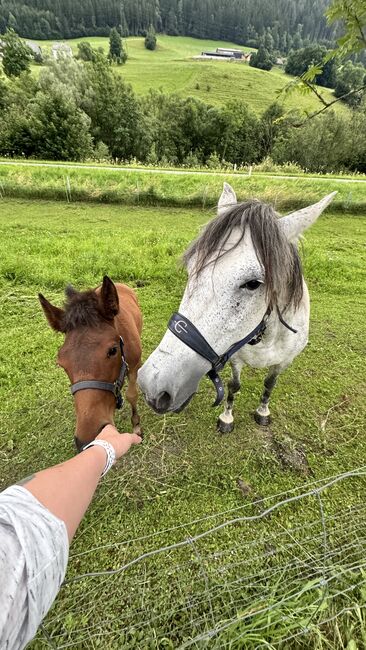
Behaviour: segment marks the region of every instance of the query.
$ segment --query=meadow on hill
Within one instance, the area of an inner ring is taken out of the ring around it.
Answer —
[[[157,49],[153,51],[145,50],[143,37],[131,37],[123,40],[128,56],[127,64],[118,66],[113,69],[130,83],[137,94],[144,95],[151,89],[160,90],[166,93],[175,93],[182,97],[191,96],[213,105],[221,106],[236,98],[246,102],[257,114],[261,114],[271,103],[283,101],[288,109],[296,109],[300,107],[305,111],[315,111],[319,106],[315,96],[310,95],[300,96],[296,94],[285,98],[278,93],[293,79],[277,66],[269,72],[250,67],[248,64],[217,61],[196,61],[191,58],[205,50],[213,50],[219,47],[235,47],[249,52],[254,49],[221,41],[201,40],[188,37],[177,37],[158,34]],[[107,54],[110,39],[101,37],[72,39],[67,41],[76,56],[79,41],[89,41],[94,48],[102,48]],[[37,41],[46,52],[50,53],[53,41]],[[322,92],[327,100],[332,98],[332,91],[322,88]],[[343,112],[348,110],[342,106],[337,106],[337,110]],[[40,67],[33,66],[34,72],[38,74]]]

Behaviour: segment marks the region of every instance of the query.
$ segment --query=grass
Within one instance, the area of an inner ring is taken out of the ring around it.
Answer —
[[[246,64],[210,61],[194,61],[192,57],[202,52],[220,47],[241,47],[232,43],[196,39],[188,37],[179,37],[158,35],[158,48],[154,51],[145,50],[143,38],[131,37],[124,40],[129,59],[126,65],[114,68],[133,88],[137,94],[144,95],[151,88],[157,90],[161,89],[166,93],[176,93],[182,97],[193,96],[210,104],[221,106],[234,98],[244,99],[257,114],[261,114],[270,104],[283,99],[277,95],[292,78],[276,66],[269,72],[252,68]],[[289,109],[296,109],[300,106],[305,111],[313,111],[319,108],[318,100],[310,95],[302,96],[295,94],[286,99],[285,106]],[[72,39],[68,42],[76,55],[78,42],[86,39],[96,48],[101,47],[107,54],[109,45],[109,38],[91,37],[83,39]],[[37,41],[46,52],[50,52],[53,41]],[[332,91],[322,88],[321,92],[328,101],[333,97]],[[337,109],[344,112],[348,109],[336,104]],[[40,68],[34,65],[35,74],[39,73]],[[254,48],[243,47],[244,52]]]
[[[212,387],[203,379],[198,395],[181,415],[159,419],[139,400],[146,437],[143,444],[116,467],[103,482],[73,544],[66,583],[44,624],[56,647],[152,650],[183,647],[253,649],[264,643],[266,647],[334,649],[361,647],[365,639],[365,577],[360,566],[364,560],[364,479],[344,480],[321,494],[327,535],[326,544],[316,495],[279,509],[270,516],[253,522],[229,526],[194,543],[141,561],[119,575],[70,581],[88,571],[114,569],[145,552],[191,537],[239,514],[260,515],[264,507],[278,502],[280,492],[305,492],[307,484],[361,465],[366,454],[364,361],[365,349],[365,215],[351,210],[325,213],[305,238],[304,267],[312,299],[311,344],[282,377],[272,400],[273,425],[263,432],[251,420],[262,388],[263,373],[244,371],[242,391],[235,404],[236,430],[225,438],[214,432],[217,413],[211,409]],[[186,275],[175,263],[187,244],[213,213],[206,209],[15,200],[8,199],[0,201],[0,310],[1,488],[36,470],[72,456],[73,409],[66,376],[54,366],[56,351],[62,339],[49,330],[35,296],[40,290],[57,304],[62,304],[64,287],[70,282],[78,288],[97,285],[104,273],[135,286],[144,315],[143,347],[145,359],[160,340],[170,313],[178,307]],[[296,184],[297,201],[303,205],[327,186]],[[286,185],[273,182],[255,186],[258,195],[277,197]],[[189,188],[177,178],[161,180],[167,193]],[[121,430],[130,428],[127,406],[116,419]],[[41,631],[31,647],[38,650],[50,646]],[[213,178],[210,195],[222,182]],[[221,628],[221,632],[205,638],[207,631]],[[286,643],[283,639],[298,632],[300,636]]]
[[[275,205],[278,210],[285,210],[291,207],[303,207],[305,203],[315,202],[328,193],[334,191],[338,192],[333,204],[333,209],[345,212],[350,210],[364,212],[366,201],[366,183],[343,179],[341,183],[333,177],[310,177],[303,175],[291,179],[275,178],[265,174],[255,174],[249,177],[245,174],[220,174],[209,172],[195,174],[189,173],[160,173],[156,170],[128,171],[118,168],[78,168],[72,165],[54,166],[35,166],[23,164],[0,164],[0,196],[7,198],[56,199],[64,201],[67,195],[67,178],[69,178],[72,201],[111,203],[118,203],[132,205],[156,205],[176,207],[214,207],[221,192],[224,179],[230,181],[234,186],[240,199],[259,196]]]

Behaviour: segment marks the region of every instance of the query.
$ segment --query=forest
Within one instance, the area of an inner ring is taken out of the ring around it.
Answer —
[[[111,27],[117,27],[123,36],[134,35],[144,35],[151,25],[158,32],[219,40],[225,40],[256,47],[261,36],[268,31],[273,39],[274,49],[286,53],[293,48],[298,49],[309,42],[329,42],[335,38],[335,27],[327,25],[324,13],[329,4],[328,0],[246,0],[77,0],[10,0],[2,0],[0,7],[0,33],[4,33],[7,28],[11,28],[24,37],[39,39],[55,39],[97,35],[102,36],[109,35]]]

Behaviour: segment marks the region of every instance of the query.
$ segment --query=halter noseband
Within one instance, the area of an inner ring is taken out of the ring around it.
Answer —
[[[268,319],[273,309],[268,308],[262,320],[247,336],[235,343],[222,355],[218,355],[191,321],[187,318],[178,312],[173,314],[168,324],[168,329],[182,342],[205,359],[210,362],[212,367],[206,374],[213,383],[216,390],[216,399],[212,406],[215,407],[219,405],[223,399],[224,395],[224,389],[222,381],[218,373],[222,370],[231,357],[246,344],[255,345],[261,341],[266,328]],[[288,325],[283,319],[279,311],[277,310],[282,324],[295,333],[297,332]]]
[[[70,386],[70,391],[73,396],[79,391],[89,389],[97,389],[111,392],[114,394],[116,402],[116,408],[121,409],[123,404],[123,400],[121,392],[127,369],[127,364],[124,355],[124,343],[122,337],[120,337],[121,365],[119,375],[114,383],[95,380],[88,380],[76,382]]]

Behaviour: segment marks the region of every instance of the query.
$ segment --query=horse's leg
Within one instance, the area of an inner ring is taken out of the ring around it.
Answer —
[[[218,430],[222,433],[230,433],[234,428],[234,419],[232,413],[234,399],[234,395],[240,390],[240,376],[242,368],[244,364],[241,360],[238,359],[231,362],[232,376],[228,383],[228,396],[224,412],[218,417],[217,426]]]
[[[270,411],[268,406],[270,398],[272,391],[276,384],[278,376],[285,368],[281,366],[277,365],[269,368],[268,373],[264,381],[264,390],[262,394],[260,406],[256,410],[254,414],[254,418],[257,424],[264,426],[269,425],[270,421]]]
[[[141,434],[140,419],[137,409],[138,392],[137,385],[137,373],[139,366],[134,367],[136,368],[129,368],[128,379],[128,387],[126,393],[126,398],[130,405],[132,413],[131,420],[133,428],[133,432],[139,435]]]

